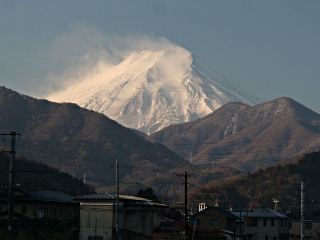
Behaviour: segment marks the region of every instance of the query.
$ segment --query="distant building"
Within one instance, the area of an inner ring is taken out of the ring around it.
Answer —
[[[115,234],[116,212],[116,195],[109,193],[96,193],[98,194],[93,194],[76,197],[73,199],[80,202],[80,240],[112,240]],[[120,239],[152,239],[153,231],[156,227],[160,226],[161,220],[160,214],[162,209],[167,207],[166,205],[154,202],[148,199],[124,195],[119,195],[119,231]]]
[[[199,212],[189,217],[195,221],[197,226],[210,230],[221,230],[234,231],[236,226],[236,221],[237,217],[231,213],[219,207],[207,207],[205,208]]]
[[[162,221],[160,226],[155,229],[155,232],[160,233],[164,233],[166,237],[171,239],[178,240],[185,239],[185,223],[180,221]],[[228,240],[228,237],[224,235],[226,233],[224,232],[220,233],[222,232],[212,231],[208,230],[198,226],[196,226],[193,224],[189,224],[187,225],[188,231],[188,239],[199,240]],[[157,238],[160,239],[166,239],[164,238]]]
[[[267,208],[263,208],[259,210],[245,215],[245,232],[249,240],[285,240],[289,239],[289,223],[288,218],[284,215],[271,209]]]

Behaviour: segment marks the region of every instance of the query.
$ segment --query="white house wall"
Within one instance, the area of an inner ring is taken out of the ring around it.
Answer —
[[[112,240],[113,216],[113,205],[80,205],[80,240],[88,240],[88,236],[100,236],[104,240]]]

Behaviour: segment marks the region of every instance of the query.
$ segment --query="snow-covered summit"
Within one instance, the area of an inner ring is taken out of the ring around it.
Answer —
[[[232,101],[242,101],[248,104],[253,105],[262,102],[257,96],[244,90],[230,81],[229,79],[218,74],[205,63],[195,57],[185,49],[178,46],[174,49],[159,51],[148,50],[140,52],[134,52],[120,63],[100,73],[96,76],[69,87],[65,90],[54,94],[48,97],[49,100],[57,102],[70,102],[75,103],[85,108],[100,112],[123,125],[149,134],[157,131],[171,124],[186,122],[205,116],[226,103]]]

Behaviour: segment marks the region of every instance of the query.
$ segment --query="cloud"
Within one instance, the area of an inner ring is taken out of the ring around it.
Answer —
[[[69,26],[67,31],[53,40],[50,52],[50,59],[51,69],[47,77],[48,87],[44,94],[47,95],[64,89],[71,85],[88,79],[88,77],[92,78],[109,69],[122,61],[127,57],[133,53],[148,50],[156,51],[161,50],[171,51],[178,48],[182,48],[163,37],[158,37],[151,33],[147,34],[143,33],[136,33],[124,36],[114,35],[108,35],[103,33],[94,27],[78,23]]]

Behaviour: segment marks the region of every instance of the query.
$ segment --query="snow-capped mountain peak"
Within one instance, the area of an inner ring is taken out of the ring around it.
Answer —
[[[49,100],[59,102],[72,102],[88,109],[100,112],[113,119],[125,126],[139,130],[148,134],[155,132],[169,125],[194,120],[210,113],[224,104],[231,101],[241,101],[252,105],[262,102],[258,97],[245,91],[226,78],[218,74],[202,61],[196,58],[187,50],[178,46],[174,49],[159,51],[146,50],[141,52],[134,52],[117,65],[99,73],[96,77],[83,81],[64,90],[48,97]]]

